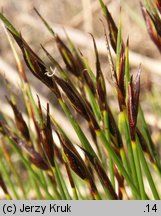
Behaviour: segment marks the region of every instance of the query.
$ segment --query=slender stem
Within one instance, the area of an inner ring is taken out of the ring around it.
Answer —
[[[125,178],[127,182],[130,186],[136,197],[137,195],[138,197],[139,192],[137,188],[134,183],[133,183],[131,178],[128,174],[123,166],[121,161],[115,152],[111,147],[106,138],[102,132],[103,131],[98,130],[100,131],[96,131],[96,133],[98,137],[104,145],[109,153],[111,157],[116,164],[121,173]]]
[[[123,148],[121,148],[120,151],[120,155],[125,168],[128,174],[129,173],[130,175],[131,171],[130,166],[129,167],[129,162],[126,156],[126,154]]]
[[[72,188],[73,198],[75,200],[79,200],[79,199],[76,188]]]
[[[9,184],[14,195],[17,200],[21,199],[20,198],[19,195],[16,190],[15,186],[10,176],[9,175],[8,171],[5,164],[4,163],[2,159],[0,161],[0,165],[2,172],[3,173],[4,173]]]
[[[57,164],[56,159],[55,161],[55,165],[57,172],[59,176],[59,178],[61,182],[62,187],[65,194],[66,199],[69,200],[71,199],[71,197],[69,193],[65,182],[63,177]]]
[[[64,103],[62,99],[59,99],[59,102],[62,108],[69,119],[79,138],[83,146],[92,156],[96,156],[96,154],[90,144],[83,132],[79,125],[72,115],[69,109],[65,103]]]
[[[97,103],[95,98],[90,88],[86,85],[85,86],[85,90],[89,98],[90,103],[96,119],[98,124],[100,124],[101,118],[100,107],[99,109],[98,103]]]
[[[97,156],[90,144],[83,132],[79,125],[72,115],[69,109],[65,103],[64,103],[62,99],[59,99],[59,102],[62,108],[69,119],[78,136],[83,146],[86,150],[86,151],[90,152],[91,156],[98,158],[97,157]]]
[[[53,182],[51,178],[50,179],[49,175],[46,175],[46,177],[49,189],[50,188],[52,188],[53,192],[55,196],[54,198],[58,200],[61,200],[61,196],[58,191],[55,183],[54,185]]]
[[[127,119],[125,111],[123,112],[124,116],[124,125],[126,129],[126,138],[128,147],[129,159],[132,172],[132,175],[133,177],[137,188],[139,188],[139,182],[137,176],[136,168],[134,158],[134,154],[131,143],[130,133]]]
[[[154,197],[156,200],[160,200],[160,198],[155,185],[152,177],[148,166],[143,153],[140,143],[138,141],[138,147],[139,157],[141,161],[143,168],[143,169],[145,173],[150,186],[152,192]]]
[[[50,199],[54,199],[53,198],[49,192],[45,190],[45,185],[44,185],[39,177],[35,171],[34,173],[33,167],[32,169],[31,165],[27,160],[22,154],[20,150],[10,138],[6,137],[5,136],[6,141],[10,143],[13,148],[20,157],[25,166],[26,166],[27,170],[29,170],[31,172],[32,176],[35,180],[36,181],[38,180],[39,181],[39,185],[41,185],[45,192],[48,198],[49,197]]]
[[[24,199],[27,199],[27,197],[25,189],[23,185],[22,180],[20,177],[20,176],[15,167],[13,162],[12,161],[9,153],[3,142],[2,143],[2,148],[3,154],[7,163],[8,163],[9,168],[10,166],[11,173],[12,171],[15,177],[15,180],[16,178],[18,184],[21,189],[22,193],[24,197]]]
[[[105,110],[103,113],[104,126],[105,134],[106,138],[110,144],[111,145],[110,135],[109,128],[109,121],[108,112]],[[115,188],[115,177],[114,168],[114,164],[112,159],[110,155],[109,156],[109,170],[111,182],[114,188]]]
[[[40,188],[38,184],[38,183],[34,177],[33,179],[33,176],[31,172],[30,171],[29,169],[29,177],[31,180],[31,184],[33,188],[35,188],[37,199],[42,200],[43,198],[42,194],[41,193]]]
[[[152,155],[156,162],[156,166],[157,166],[160,173],[161,173],[161,167],[160,158],[158,153],[154,145],[150,134],[149,129],[145,120],[144,114],[142,109],[140,105],[139,107],[139,114],[140,120],[145,136],[148,146],[149,149]]]
[[[132,147],[134,156],[134,160],[135,162],[137,174],[139,183],[139,186],[141,198],[143,200],[147,199],[147,198],[144,187],[143,178],[140,164],[139,157],[137,149],[137,146],[135,141],[132,141]]]
[[[124,112],[120,112],[119,117],[119,118],[120,123],[118,124],[122,126],[119,126],[121,131],[123,132],[124,130],[127,145],[128,149],[128,153],[129,159],[132,175],[132,177],[135,183],[133,184],[135,184],[137,188],[139,188],[139,184],[137,176],[136,169],[135,165],[134,158],[133,150],[131,145],[131,141],[129,129],[127,122],[126,114],[125,111]],[[138,197],[141,195],[137,194],[137,198]]]

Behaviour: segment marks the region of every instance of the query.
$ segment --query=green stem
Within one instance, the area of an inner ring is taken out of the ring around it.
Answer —
[[[128,160],[126,156],[126,154],[123,148],[121,148],[120,151],[120,155],[124,166],[128,174],[129,173],[130,175],[131,171]]]
[[[14,184],[9,174],[5,164],[4,163],[2,159],[1,158],[0,163],[1,169],[3,174],[4,172],[4,176],[5,175],[8,182],[14,195],[17,200],[20,200],[20,198],[17,192]]]
[[[132,181],[132,179],[128,174],[123,166],[121,161],[118,157],[117,155],[108,142],[105,136],[102,132],[103,131],[98,130],[97,132],[96,130],[96,133],[98,137],[104,145],[109,153],[111,157],[116,164],[121,173],[125,178],[127,182],[130,186],[136,197],[137,195],[138,197],[139,192],[135,185]]]
[[[77,193],[76,188],[72,188],[73,198],[75,200],[79,200],[78,194]]]
[[[142,109],[140,105],[139,108],[139,116],[141,124],[142,129],[143,127],[143,131],[145,135],[145,136],[148,146],[149,150],[151,153],[156,162],[156,167],[157,165],[158,169],[160,172],[161,174],[161,167],[160,158],[158,153],[154,145],[150,134],[149,129],[145,120],[144,114]]]
[[[61,98],[60,97],[59,102],[60,104],[65,113],[69,119],[78,136],[78,137],[80,140],[83,146],[86,150],[86,151],[90,152],[90,153],[92,157],[96,157],[97,159],[97,156],[90,144],[83,132],[79,125],[72,115],[69,109],[66,104],[65,104]]]
[[[153,194],[153,195],[156,200],[160,200],[160,198],[156,188],[152,177],[148,166],[144,156],[142,148],[139,142],[138,143],[138,147],[139,157],[141,161],[145,174],[149,183],[149,185]]]
[[[53,182],[51,178],[50,179],[49,175],[46,175],[46,178],[48,183],[48,187],[52,188],[53,192],[55,196],[55,199],[60,200],[61,200],[61,196],[58,191],[56,187],[56,184],[53,184]]]
[[[106,138],[110,144],[111,145],[110,135],[109,126],[109,120],[108,113],[105,109],[105,111],[103,111],[103,115],[104,125],[105,134]],[[111,182],[114,188],[115,188],[115,177],[114,168],[114,164],[112,159],[110,155],[109,156],[109,170]]]
[[[127,122],[126,114],[124,110],[123,112],[120,112],[119,117],[119,127],[121,132],[124,132],[125,136],[128,149],[128,156],[130,164],[132,175],[132,177],[134,181],[137,188],[139,188],[139,184],[137,176],[136,168],[134,160],[134,155],[133,150],[131,145],[131,141],[129,129]],[[137,194],[137,198],[138,197],[141,195]]]
[[[67,198],[62,185],[59,174],[58,175],[58,171],[56,167],[57,166],[53,167],[52,168],[52,172],[53,172],[56,179],[57,184],[59,187],[60,192],[61,196],[60,199],[67,200]]]
[[[78,137],[80,140],[83,146],[92,156],[96,156],[96,154],[90,144],[83,132],[79,125],[72,115],[69,109],[65,103],[64,103],[62,99],[59,99],[59,102],[63,110],[69,119],[78,136]]]
[[[85,86],[85,90],[89,98],[89,101],[90,103],[95,116],[98,124],[100,124],[101,119],[101,115],[100,110],[98,103],[97,103],[95,98],[90,88],[86,85]]]
[[[45,190],[45,185],[44,185],[39,177],[35,171],[34,173],[34,171],[31,166],[31,165],[27,160],[22,154],[20,150],[10,138],[6,137],[5,136],[6,141],[11,144],[11,145],[16,152],[19,156],[26,167],[28,171],[29,170],[31,172],[32,176],[35,180],[35,181],[39,181],[39,185],[41,185],[45,192],[48,198],[49,197],[51,199],[53,198],[48,191]]]
[[[141,198],[143,200],[147,199],[147,198],[144,187],[143,178],[140,164],[138,152],[138,149],[135,141],[132,141],[132,147],[134,155],[134,157],[136,168],[138,178],[139,184],[139,186]]]
[[[7,161],[7,158],[5,158],[6,162],[7,162],[9,167],[10,167],[11,172],[12,171],[15,178],[18,184],[21,189],[22,193],[24,197],[24,199],[28,199],[27,198],[26,192],[23,185],[22,180],[20,177],[20,176],[17,171],[10,157]],[[1,153],[2,155],[2,152]]]
[[[31,183],[32,187],[34,188],[36,192],[36,197],[37,195],[36,199],[42,200],[43,198],[42,194],[41,193],[40,188],[38,184],[38,183],[34,177],[33,179],[33,175],[30,171],[29,169],[29,174],[30,178],[29,176]]]
[[[66,199],[69,200],[71,199],[71,197],[69,193],[65,182],[61,172],[60,171],[60,170],[57,164],[56,159],[55,161],[55,165],[57,172],[59,176],[59,178],[61,182],[62,187],[65,194]]]

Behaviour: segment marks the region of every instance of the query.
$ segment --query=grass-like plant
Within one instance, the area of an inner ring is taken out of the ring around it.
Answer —
[[[106,20],[109,31],[109,36],[106,32],[106,27],[104,27],[109,66],[111,71],[112,90],[114,90],[119,107],[119,112],[117,117],[108,102],[108,95],[106,91],[106,84],[97,49],[97,45],[93,35],[90,36],[93,41],[96,64],[96,72],[93,72],[87,60],[68,37],[68,45],[67,46],[35,8],[35,11],[50,32],[55,41],[59,52],[66,67],[61,66],[47,50],[42,46],[43,51],[48,57],[53,68],[55,68],[57,73],[51,70],[41,58],[31,48],[24,38],[14,27],[2,13],[0,13],[0,18],[6,27],[9,40],[14,53],[18,68],[19,76],[21,80],[21,89],[26,110],[27,110],[28,124],[25,120],[18,106],[13,92],[6,99],[8,103],[11,107],[15,118],[11,119],[1,111],[0,116],[0,185],[7,199],[111,199],[115,200],[122,199],[160,199],[160,195],[153,174],[157,176],[161,177],[161,171],[160,156],[156,146],[151,137],[150,131],[144,117],[144,113],[139,102],[141,68],[139,65],[135,80],[130,73],[129,58],[129,38],[125,44],[122,38],[122,23],[117,27],[106,5],[100,0],[100,4]],[[68,135],[55,119],[50,113],[50,104],[47,104],[46,109],[42,108],[40,99],[34,102],[32,91],[19,57],[9,35],[13,35],[12,36],[20,48],[25,62],[31,73],[37,77],[42,83],[46,85],[56,98],[78,137],[80,144],[74,143],[70,140]],[[161,2],[157,0],[153,4],[150,0],[146,0],[146,6],[141,5],[142,10],[150,36],[160,51],[161,49],[161,34],[160,27],[161,23],[160,16]],[[82,126],[75,112],[80,115],[87,126],[93,141],[91,143]],[[111,55],[112,48],[116,55],[116,62]],[[15,162],[12,155],[17,155],[19,159]],[[60,145],[53,138],[53,134],[58,138]]]

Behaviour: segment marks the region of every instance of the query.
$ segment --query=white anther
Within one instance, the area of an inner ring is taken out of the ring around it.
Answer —
[[[48,71],[44,74],[47,75],[48,77],[52,77],[56,72],[57,68],[55,68],[53,69],[50,65],[50,71]]]

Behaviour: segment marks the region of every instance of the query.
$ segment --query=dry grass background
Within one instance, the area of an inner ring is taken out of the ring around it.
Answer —
[[[100,19],[103,19],[102,12],[99,4],[97,0],[45,0],[0,0],[0,8],[3,9],[4,13],[21,32],[29,44],[38,52],[40,56],[46,58],[40,48],[40,44],[45,45],[50,52],[59,60],[59,56],[56,51],[56,47],[52,38],[43,25],[35,13],[32,7],[36,7],[40,12],[50,23],[61,36],[64,37],[63,28],[67,29],[74,41],[85,55],[87,55],[92,65],[94,65],[93,54],[93,50],[91,39],[88,32],[92,32],[98,40],[100,53],[102,54],[102,62],[105,67],[106,77],[108,71],[106,50],[105,46],[103,30]],[[132,64],[131,71],[135,71],[136,67],[141,63],[143,68],[142,77],[142,82],[143,90],[142,94],[144,99],[144,104],[147,114],[147,119],[150,124],[156,127],[160,130],[161,126],[158,116],[154,116],[152,110],[145,99],[146,93],[144,90],[145,85],[154,84],[160,93],[161,85],[160,78],[161,74],[160,57],[158,50],[151,41],[146,30],[140,8],[139,0],[133,1],[127,0],[125,1],[113,0],[114,1],[106,0],[109,8],[117,24],[118,23],[120,11],[120,1],[123,27],[123,37],[125,42],[129,35],[130,41],[130,48],[134,53],[130,54]],[[20,97],[18,87],[19,87],[16,72],[16,65],[9,45],[3,30],[2,26],[0,26],[0,73],[5,76],[8,80],[12,82],[13,88],[19,99]],[[47,88],[43,85],[29,73],[27,73],[36,95],[36,92],[43,96],[44,104],[46,100],[50,100],[54,108],[53,112],[62,123],[62,113],[57,108],[52,95],[48,92]],[[4,95],[6,92],[3,87],[4,82],[0,78],[0,106],[9,114],[11,113],[6,104],[4,99]],[[68,130],[73,130],[68,126]]]
[[[50,23],[58,32],[64,38],[63,28],[67,29],[73,37],[72,39],[77,43],[79,47],[88,57],[92,65],[94,66],[93,55],[93,50],[92,46],[89,42],[90,38],[88,32],[92,32],[98,40],[100,46],[98,46],[102,57],[102,62],[104,66],[104,70],[108,71],[106,50],[104,40],[103,28],[100,22],[100,18],[103,18],[101,9],[97,0],[16,0],[0,0],[0,7],[8,18],[22,33],[27,42],[39,53],[39,55],[44,57],[44,55],[40,48],[40,44],[46,45],[47,49],[59,60],[59,56],[56,51],[56,47],[53,40],[51,40],[51,36],[47,31],[35,13],[32,7],[36,7],[39,11]],[[143,106],[145,110],[148,123],[155,128],[155,134],[152,134],[154,139],[158,138],[161,128],[161,121],[158,116],[154,114],[148,103],[147,93],[144,90],[149,83],[155,85],[159,95],[161,88],[161,72],[160,55],[157,49],[150,39],[144,24],[140,8],[139,0],[132,1],[130,0],[123,0],[121,4],[121,8],[123,28],[123,34],[124,42],[129,35],[130,41],[130,50],[134,52],[131,56],[131,64],[132,62],[131,72],[135,71],[137,65],[141,62],[143,67],[142,78],[142,96]],[[18,99],[20,98],[18,79],[16,72],[16,65],[9,45],[1,25],[0,26],[0,106],[8,115],[12,114],[5,101],[4,96],[6,94],[6,90],[4,86],[3,75],[12,83],[12,89],[17,95]],[[28,78],[33,87],[35,97],[37,93],[42,96],[44,104],[49,100],[54,105],[52,111],[56,117],[70,133],[73,139],[78,140],[71,132],[72,128],[65,120],[53,99],[53,95],[50,94],[45,86],[33,77],[31,73],[27,71]],[[117,24],[118,23],[120,11],[120,0],[105,0],[108,2],[108,6]],[[18,100],[21,105],[22,101]]]

